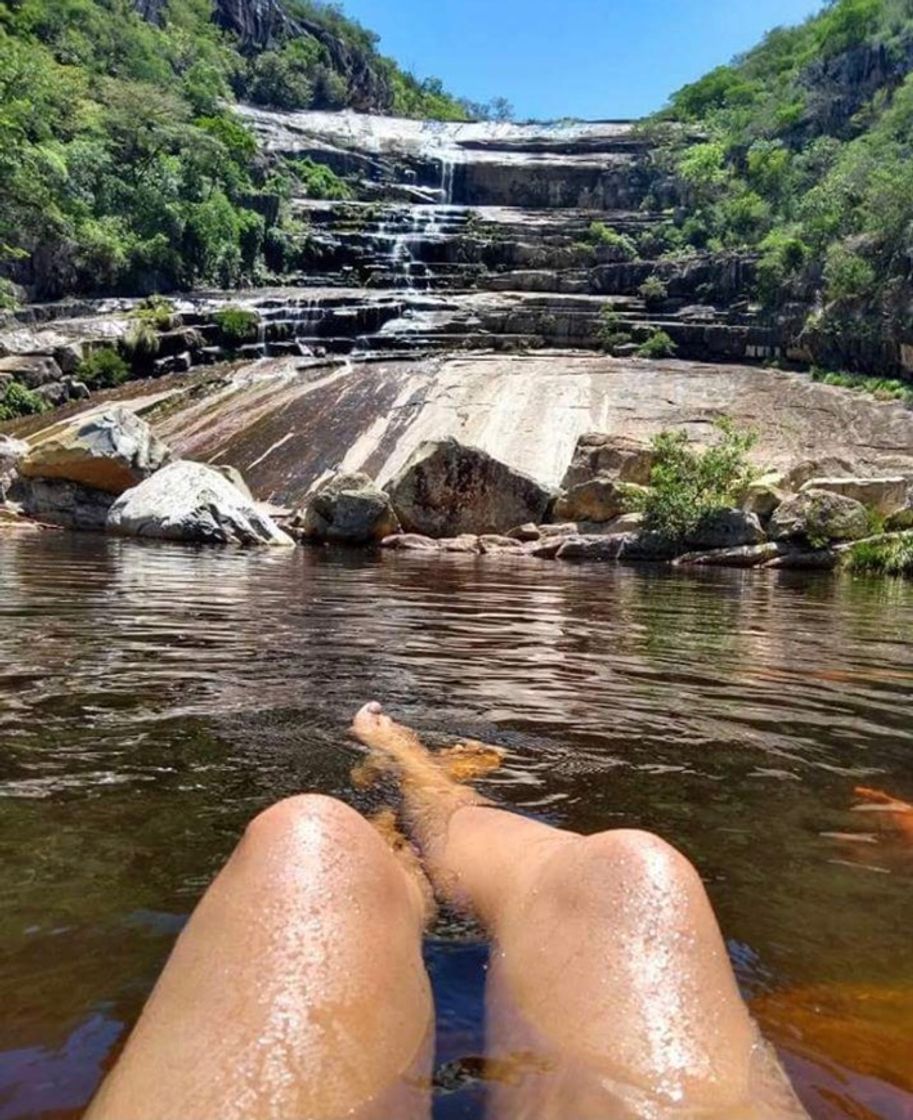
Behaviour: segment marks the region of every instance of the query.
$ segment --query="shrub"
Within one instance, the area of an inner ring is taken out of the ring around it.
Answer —
[[[913,533],[880,540],[866,540],[855,543],[848,552],[847,567],[851,572],[913,577]]]
[[[128,379],[130,371],[128,364],[115,350],[109,347],[104,347],[92,351],[81,360],[76,371],[76,376],[92,389],[111,388],[121,384]]]
[[[828,250],[824,273],[828,298],[835,301],[850,301],[862,298],[869,294],[876,281],[875,271],[871,264],[855,251],[842,243],[836,243]]]
[[[637,352],[640,357],[651,359],[659,359],[673,356],[677,349],[677,345],[663,329],[656,329],[649,338],[639,345]]]
[[[148,324],[158,331],[166,331],[174,327],[175,315],[175,306],[172,301],[162,296],[152,295],[140,301],[130,314],[133,319]]]
[[[0,392],[0,422],[6,421],[29,415],[42,413],[47,410],[49,406],[39,395],[17,382],[11,380]]]
[[[631,334],[624,329],[624,322],[619,314],[611,304],[605,304],[600,313],[600,320],[597,332],[597,337],[601,347],[606,353],[613,354],[621,347],[631,342]]]
[[[288,161],[288,167],[307,197],[319,199],[347,200],[354,198],[354,192],[347,182],[326,165],[307,157],[299,157]]]
[[[666,286],[658,276],[652,275],[639,287],[639,293],[648,307],[654,306],[661,303],[667,299],[668,295],[668,291]]]
[[[635,259],[637,255],[637,247],[632,238],[619,232],[599,221],[595,221],[590,224],[587,236],[588,244],[595,248],[602,248],[610,250],[615,259],[626,261]]]
[[[757,473],[748,461],[748,454],[757,441],[757,434],[750,430],[739,430],[729,419],[721,419],[717,425],[720,436],[716,444],[701,451],[690,446],[687,434],[682,431],[663,431],[653,439],[654,460],[649,489],[644,501],[645,526],[668,540],[681,541],[697,529],[701,521],[718,510],[732,507]]]
[[[764,303],[773,307],[782,299],[784,285],[804,268],[810,253],[808,245],[797,235],[787,230],[774,230],[765,237],[759,246],[762,255],[758,263],[758,293]]]
[[[125,352],[132,357],[145,358],[153,357],[158,352],[160,343],[158,333],[153,323],[146,319],[137,319],[130,327],[122,341],[122,346]]]
[[[216,312],[214,318],[226,342],[230,345],[238,345],[250,341],[256,337],[260,320],[257,313],[240,307],[230,306]]]

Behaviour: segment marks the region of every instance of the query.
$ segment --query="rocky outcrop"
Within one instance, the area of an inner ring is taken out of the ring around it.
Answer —
[[[379,543],[399,530],[399,523],[388,494],[378,488],[366,473],[338,474],[325,482],[309,497],[304,507],[293,519],[291,526],[304,540],[361,545]]]
[[[454,439],[424,442],[387,488],[394,509],[405,531],[432,537],[454,537],[464,534],[505,534],[519,524],[529,521],[543,522],[554,495],[530,477],[510,467],[477,448],[466,446]]]
[[[812,490],[825,491],[853,499],[883,517],[888,517],[903,509],[907,503],[908,480],[902,476],[876,478],[845,477],[829,478],[812,478],[802,486],[800,493]]]
[[[118,498],[111,507],[107,520],[107,531],[121,535],[204,544],[271,545],[286,546],[294,543],[271,519],[257,510],[253,503],[217,471],[202,464],[179,460],[167,466]]]
[[[655,455],[649,444],[623,435],[599,433],[587,433],[579,438],[562,484],[565,489],[569,490],[598,476],[612,477],[622,482],[628,482],[644,486],[648,485]]]
[[[21,474],[27,478],[71,482],[116,496],[141,482],[170,461],[171,450],[158,439],[146,422],[125,408],[113,408],[68,422],[64,421],[37,435],[20,465]]]
[[[755,514],[738,509],[720,509],[703,518],[692,533],[687,536],[684,544],[691,550],[726,550],[759,544],[765,540],[765,535],[758,518]]]
[[[5,501],[10,487],[18,473],[21,462],[29,450],[27,443],[9,436],[0,435],[0,504]]]
[[[852,498],[822,490],[805,490],[784,502],[773,514],[768,529],[770,537],[775,540],[803,540],[814,545],[831,541],[860,540],[869,534],[870,514],[862,504]]]
[[[34,521],[74,530],[99,532],[105,529],[110,508],[115,499],[113,494],[85,486],[72,481],[19,477],[10,488],[9,497],[22,508],[23,512]]]
[[[588,521],[596,523],[610,522],[629,511],[639,496],[645,494],[645,489],[632,483],[624,483],[604,474],[571,487],[557,499],[554,510],[555,516],[559,521]]]

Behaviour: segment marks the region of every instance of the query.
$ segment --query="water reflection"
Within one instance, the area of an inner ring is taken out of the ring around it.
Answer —
[[[913,589],[906,584],[807,575],[598,569],[394,555],[378,558],[302,551],[283,556],[205,551],[56,535],[0,541],[0,1046],[0,1120],[76,1115],[128,1024],[133,1021],[182,920],[254,811],[277,798],[307,788],[336,794],[368,809],[371,795],[351,791],[345,728],[358,703],[376,696],[419,727],[497,742],[508,750],[508,763],[488,784],[499,800],[584,832],[620,825],[657,829],[696,859],[717,906],[743,988],[771,1036],[785,1047],[815,1117],[909,1118],[913,1105],[909,1055],[913,1046],[913,947],[909,935],[913,848],[850,810],[854,785],[874,785],[913,800]],[[427,946],[441,1018],[438,1117],[479,1116],[480,1091],[471,1063],[481,1051],[479,990],[483,952],[471,931],[445,918]]]

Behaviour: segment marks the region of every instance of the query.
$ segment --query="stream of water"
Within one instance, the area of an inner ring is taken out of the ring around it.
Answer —
[[[181,925],[252,815],[276,799],[306,789],[335,794],[366,810],[376,794],[352,792],[346,726],[362,701],[375,697],[418,728],[483,739],[507,748],[507,763],[483,788],[498,801],[586,833],[622,825],[654,829],[682,848],[699,867],[717,910],[743,992],[781,1052],[814,1120],[910,1120],[913,1115],[913,842],[892,831],[884,814],[852,812],[854,785],[876,786],[913,801],[913,585],[798,573],[678,572],[296,550],[288,554],[201,551],[53,533],[0,541],[0,1120],[78,1117],[141,1007]],[[437,1120],[481,1117],[482,992],[486,949],[474,929],[445,915],[426,941],[439,1017]]]

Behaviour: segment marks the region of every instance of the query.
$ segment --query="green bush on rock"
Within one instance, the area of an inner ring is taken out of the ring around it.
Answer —
[[[733,507],[757,474],[747,457],[757,441],[757,433],[751,430],[740,430],[727,418],[717,422],[719,437],[716,443],[702,450],[694,449],[684,431],[662,431],[652,441],[655,460],[650,479],[650,487],[642,502],[646,527],[668,540],[680,542],[695,532],[702,521],[721,510]]]
[[[236,346],[251,341],[256,338],[260,320],[257,313],[240,307],[229,306],[215,313],[214,318],[219,327],[225,341],[230,346]]]
[[[638,346],[637,352],[639,357],[650,359],[659,359],[673,356],[677,349],[677,345],[663,329],[656,329],[645,341]]]
[[[888,537],[882,540],[866,540],[855,543],[848,552],[847,567],[851,572],[913,577],[913,533],[904,536]]]
[[[8,421],[30,415],[42,413],[48,409],[47,403],[37,394],[15,381],[10,381],[0,391],[0,422]]]
[[[128,380],[130,370],[128,364],[115,349],[104,347],[92,351],[81,360],[76,370],[76,376],[91,389],[113,388]]]

